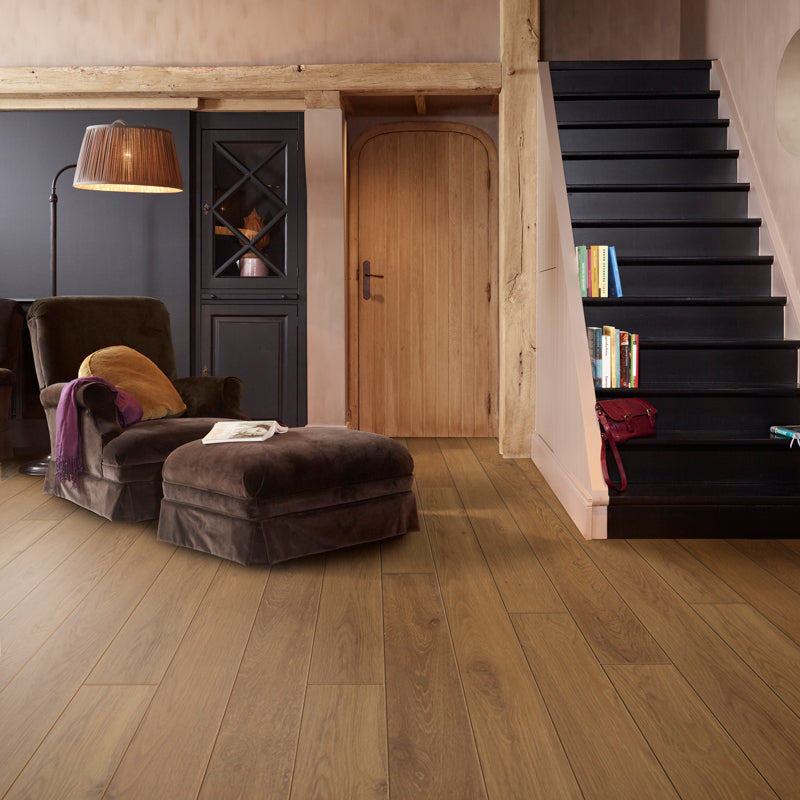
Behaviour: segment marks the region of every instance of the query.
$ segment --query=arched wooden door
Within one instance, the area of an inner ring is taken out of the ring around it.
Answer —
[[[401,123],[369,129],[355,144],[350,159],[350,215],[348,371],[348,425],[392,436],[496,436],[498,367],[496,150],[490,138],[477,128],[453,123]]]

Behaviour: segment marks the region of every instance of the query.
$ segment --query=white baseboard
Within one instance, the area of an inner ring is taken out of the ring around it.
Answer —
[[[607,515],[608,495],[607,491],[593,494],[578,483],[573,476],[538,433],[534,432],[531,441],[531,452],[533,461],[585,539],[607,539]]]

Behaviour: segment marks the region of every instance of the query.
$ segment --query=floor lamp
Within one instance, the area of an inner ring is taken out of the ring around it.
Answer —
[[[50,198],[50,257],[51,295],[57,296],[57,205],[56,182],[65,171],[75,167],[74,188],[104,191],[149,193],[172,193],[184,190],[172,132],[162,128],[128,125],[120,119],[110,124],[88,126],[85,132],[76,164],[67,165],[57,172],[52,182]],[[40,476],[46,472],[50,457],[27,463],[20,467],[20,473]]]

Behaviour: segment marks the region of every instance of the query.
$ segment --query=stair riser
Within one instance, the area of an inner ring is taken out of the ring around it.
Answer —
[[[800,507],[796,505],[735,505],[731,506],[717,505],[702,506],[690,505],[664,505],[618,506],[610,505],[608,511],[608,538],[797,538]]]
[[[777,421],[796,420],[800,423],[800,399],[796,396],[729,396],[721,397],[699,396],[694,397],[663,395],[643,389],[638,390],[637,395],[645,398],[658,409],[657,424],[659,431],[717,431],[726,434],[733,430],[740,431],[746,436],[764,436]]]
[[[648,158],[567,158],[563,163],[567,187],[577,184],[659,184],[734,183],[737,179],[737,162],[734,156],[714,156],[716,157],[671,158],[658,157]]]
[[[696,150],[727,149],[727,127],[713,126],[609,128],[563,128],[558,131],[562,152],[631,151]]]
[[[728,446],[708,447],[687,445],[681,448],[666,448],[653,443],[647,446],[627,447],[623,444],[620,448],[621,457],[630,485],[677,483],[700,483],[713,481],[719,483],[770,483],[795,482],[800,486],[800,461],[796,446],[790,450],[788,439],[785,445],[764,448]]]
[[[570,192],[568,196],[572,221],[582,221],[598,219],[683,219],[688,220],[747,219],[748,193],[742,190],[718,191],[704,190],[666,191],[603,191],[599,189],[595,191]]]
[[[619,264],[623,293],[629,297],[642,296],[666,297],[671,296],[699,297],[742,296],[771,296],[771,266],[766,264],[724,265],[689,265],[645,266]]]
[[[584,309],[587,326],[611,325],[619,329],[640,334],[643,349],[648,337],[661,339],[752,338],[780,338],[783,333],[783,309],[778,307],[734,306],[727,307],[705,306],[671,306],[667,315],[656,306],[612,306],[606,307],[588,306]],[[639,373],[644,377],[645,373],[643,366]]]
[[[690,92],[707,91],[709,87],[709,70],[700,68],[662,69],[574,69],[564,70],[551,67],[550,73],[554,92],[568,91],[572,92],[593,91],[605,92],[620,91],[632,92],[643,91],[685,91]]]
[[[689,386],[696,383],[733,387],[763,386],[774,385],[793,387],[797,384],[797,351],[785,348],[678,349],[656,348],[648,349],[645,339],[640,351],[640,382],[646,388],[654,383],[663,386]]]
[[[716,98],[663,98],[657,97],[638,99],[561,99],[556,96],[555,101],[556,114],[558,122],[637,121],[686,120],[716,120],[718,116],[718,102]]]
[[[742,257],[757,256],[759,247],[759,229],[754,227],[708,226],[698,227],[580,227],[574,228],[575,245],[607,244],[615,246],[617,255],[629,258],[654,257]]]

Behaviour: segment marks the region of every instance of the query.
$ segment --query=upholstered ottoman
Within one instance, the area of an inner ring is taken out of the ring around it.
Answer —
[[[413,461],[407,449],[389,437],[367,432],[335,428],[312,427],[292,429],[262,442],[202,444],[199,440],[180,446],[163,462],[163,496],[158,529],[159,540],[213,554],[243,564],[272,564],[293,558],[392,537],[418,528],[416,504],[412,489]]]

